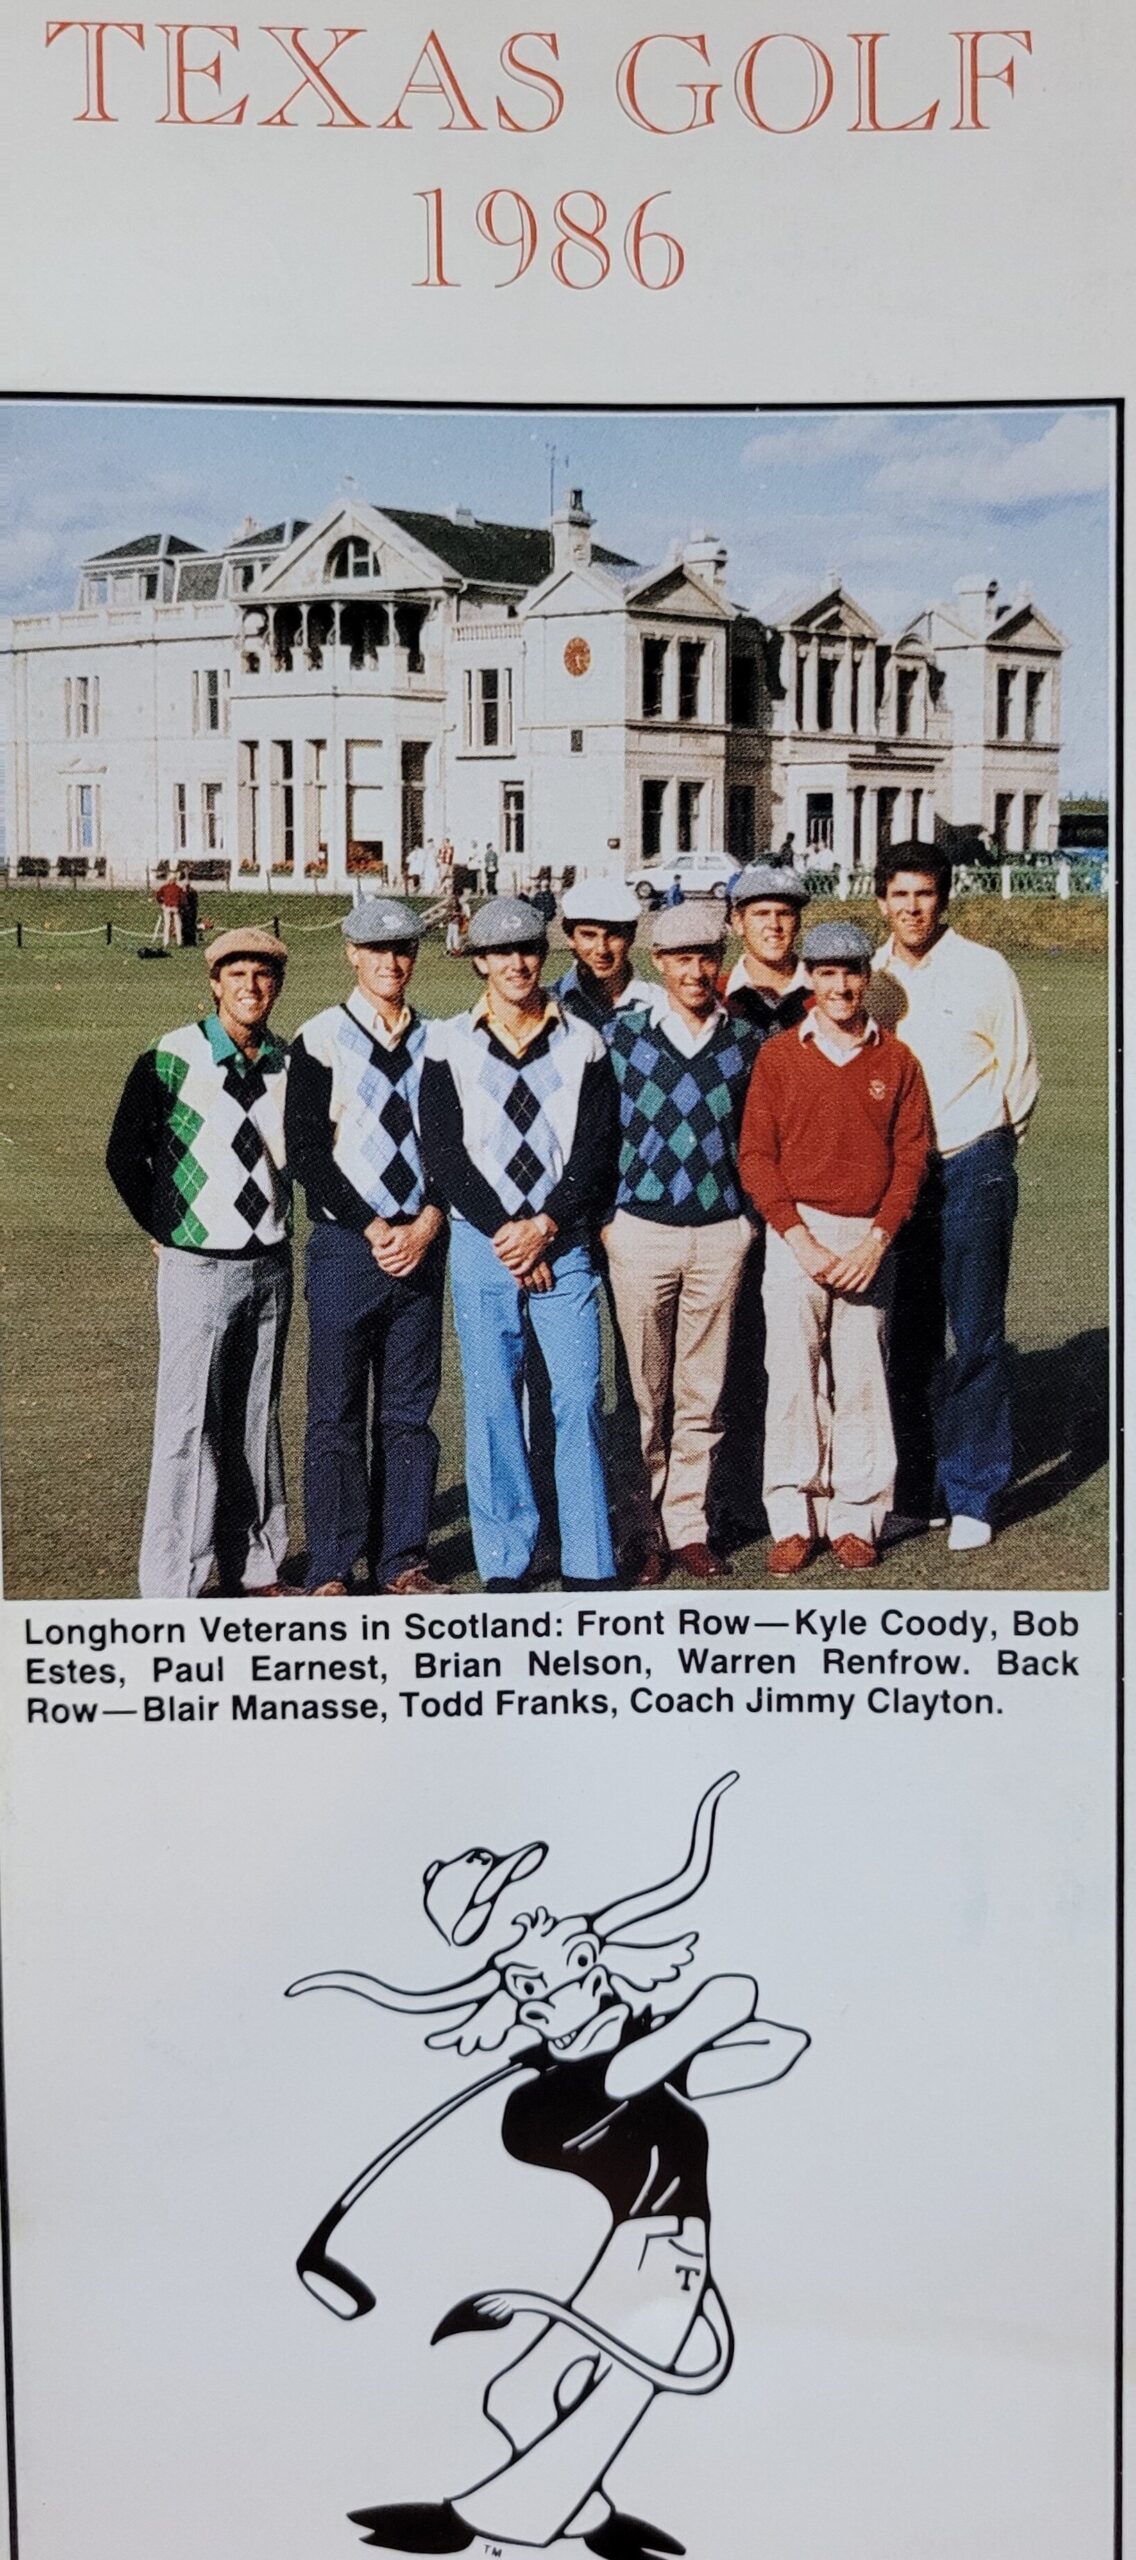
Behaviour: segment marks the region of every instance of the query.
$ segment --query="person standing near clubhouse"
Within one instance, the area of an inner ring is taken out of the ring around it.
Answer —
[[[900,1448],[897,1511],[924,1524],[942,1503],[950,1517],[949,1547],[964,1552],[989,1544],[998,1499],[1010,1481],[1013,1463],[1006,1314],[1017,1193],[1016,1153],[1037,1102],[1040,1079],[1018,978],[1000,953],[956,934],[948,920],[952,866],[934,848],[910,843],[890,848],[876,868],[876,892],[889,935],[876,957],[872,1010],[919,1059],[928,1085],[935,1128],[935,1160],[922,1202],[898,1255],[892,1386]],[[954,1354],[943,1368],[948,1325]]]
[[[604,1234],[610,1277],[638,1411],[649,1507],[638,1583],[649,1588],[663,1580],[670,1559],[699,1579],[719,1579],[727,1570],[711,1542],[707,1515],[712,1466],[722,1437],[721,1403],[735,1302],[752,1233],[738,1178],[736,1150],[743,1102],[758,1042],[747,1024],[730,1020],[716,992],[726,930],[723,907],[715,899],[693,899],[654,914],[651,947],[662,982],[665,1002],[619,1014],[608,1039],[620,1095],[621,1142],[615,1212]]]
[[[345,1592],[364,1552],[376,1590],[412,1596],[444,1589],[429,1576],[426,1557],[440,1446],[430,1422],[440,1385],[446,1221],[427,1189],[419,1137],[418,1106],[427,1028],[406,1001],[421,932],[415,911],[395,897],[370,897],[341,920],[355,986],[348,998],[303,1024],[293,1046],[286,1118],[288,1162],[304,1188],[312,1223],[306,1263],[309,1339],[305,1496],[310,1591],[321,1597]]]
[[[284,1353],[291,1306],[290,1188],[285,1169],[284,1111],[287,1053],[267,1027],[285,975],[286,946],[271,933],[251,926],[226,931],[205,952],[215,1010],[210,1016],[161,1036],[131,1069],[115,1117],[106,1154],[107,1169],[125,1205],[157,1247],[159,1356],[153,1451],[140,1555],[139,1586],[143,1598],[192,1598],[201,1593],[215,1562],[223,1591],[274,1596],[288,1545],[279,1407]]]
[[[795,949],[803,912],[811,897],[808,885],[794,870],[770,861],[748,865],[733,882],[731,919],[744,947],[726,982],[725,1001],[732,1018],[746,1021],[762,1036],[799,1025],[809,1006],[808,977]]]
[[[884,1366],[884,1338],[892,1271],[888,1248],[915,1206],[931,1146],[930,1113],[921,1071],[912,1055],[867,1016],[872,945],[859,925],[837,921],[811,927],[803,948],[815,1005],[796,1031],[767,1042],[760,1052],[746,1103],[740,1151],[741,1181],[767,1227],[764,1291],[768,1385],[763,1491],[772,1539],[767,1568],[776,1577],[801,1571],[824,1537],[844,1569],[863,1573],[876,1565],[879,1533],[894,1499],[895,1451]]]
[[[616,1091],[601,1036],[568,1013],[540,984],[548,940],[543,915],[526,899],[506,896],[486,903],[473,917],[468,944],[485,989],[471,1012],[433,1026],[421,1093],[423,1148],[433,1190],[452,1211],[452,1288],[465,1391],[467,1489],[477,1568],[487,1589],[520,1589],[532,1566],[540,1522],[523,1419],[523,1374],[530,1327],[547,1370],[555,1437],[555,1475],[564,1586],[608,1584],[615,1575],[601,1453],[602,1408],[599,1283],[590,1240],[611,1192],[616,1138]]]
[[[660,989],[634,974],[631,952],[641,911],[639,899],[623,880],[599,876],[575,881],[562,895],[561,914],[565,935],[573,955],[572,965],[552,990],[559,1004],[606,1036],[618,1012],[657,1002]]]

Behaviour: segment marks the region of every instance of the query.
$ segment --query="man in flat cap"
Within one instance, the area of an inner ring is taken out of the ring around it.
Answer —
[[[622,879],[596,876],[576,880],[562,895],[561,914],[565,935],[573,955],[573,964],[551,990],[562,1006],[606,1036],[618,1012],[651,1004],[659,995],[658,987],[634,975],[631,952],[641,912],[639,899]]]
[[[727,1571],[710,1538],[711,1471],[722,1436],[721,1404],[733,1314],[752,1231],[737,1174],[737,1145],[743,1104],[758,1041],[747,1023],[731,1021],[716,992],[726,934],[724,906],[713,898],[688,900],[653,915],[650,940],[663,991],[662,1003],[621,1013],[609,1034],[609,1050],[620,1091],[621,1138],[615,1211],[605,1234],[609,1270],[638,1410],[648,1506],[641,1527],[637,1579],[644,1588],[661,1582],[671,1560],[700,1580],[718,1579]]]
[[[417,913],[397,897],[363,898],[341,922],[354,985],[348,997],[302,1025],[293,1046],[286,1119],[289,1166],[304,1188],[312,1223],[306,1263],[309,1338],[305,1478],[308,1589],[318,1597],[345,1593],[361,1556],[378,1591],[415,1597],[444,1589],[429,1573],[427,1549],[440,1446],[430,1423],[440,1386],[445,1214],[426,1183],[419,1133],[419,1096],[427,1029],[406,999],[421,936]]]
[[[788,865],[777,865],[771,859],[747,865],[734,881],[732,891],[732,921],[744,948],[726,982],[725,1001],[732,1018],[745,1020],[764,1037],[775,1031],[797,1027],[804,1017],[809,1001],[807,974],[796,950],[797,937],[810,893],[807,883]]]
[[[878,1561],[878,1537],[894,1495],[895,1449],[884,1368],[884,1336],[892,1276],[889,1247],[915,1206],[931,1147],[931,1121],[925,1085],[914,1056],[868,1018],[867,1005],[872,949],[867,935],[853,922],[813,925],[802,951],[815,1003],[796,1031],[768,1041],[760,1051],[746,1103],[740,1151],[741,1181],[767,1227],[764,1287],[768,1387],[763,1491],[772,1539],[767,1568],[777,1578],[802,1571],[825,1538],[843,1569],[863,1574]]]
[[[489,1590],[521,1589],[532,1567],[540,1524],[523,1413],[523,1376],[528,1336],[534,1335],[548,1374],[555,1438],[554,1466],[564,1587],[608,1584],[615,1576],[602,1462],[599,1286],[590,1239],[611,1191],[615,1149],[616,1093],[602,1037],[563,1008],[540,984],[548,940],[545,920],[529,900],[504,896],[481,906],[472,921],[468,946],[485,987],[472,1011],[433,1026],[420,1097],[423,1147],[431,1185],[452,1212],[452,1290],[465,1387],[466,1467],[472,1533],[479,1574]]]
[[[223,1591],[275,1596],[288,1543],[279,1403],[292,1290],[290,1186],[285,1169],[284,1112],[287,1052],[267,1028],[284,976],[287,947],[270,932],[248,926],[221,933],[205,951],[214,1008],[210,1015],[160,1037],[131,1069],[116,1113],[105,1161],[125,1206],[155,1244],[158,1262],[159,1359],[154,1440],[139,1567],[139,1589],[145,1598],[196,1597],[215,1563]]]

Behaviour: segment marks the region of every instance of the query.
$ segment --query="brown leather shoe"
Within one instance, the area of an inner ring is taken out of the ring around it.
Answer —
[[[875,1544],[851,1534],[847,1534],[832,1541],[832,1552],[842,1569],[851,1573],[863,1573],[875,1569],[879,1561],[878,1551]]]
[[[310,1598],[319,1598],[348,1596],[348,1586],[343,1580],[331,1579],[303,1596]]]
[[[704,1542],[695,1542],[672,1551],[672,1563],[698,1579],[710,1581],[730,1578],[730,1567]]]
[[[768,1553],[766,1563],[768,1573],[775,1578],[786,1578],[801,1572],[811,1560],[815,1551],[815,1541],[802,1535],[795,1535],[774,1542]]]
[[[646,1589],[656,1588],[664,1582],[670,1569],[670,1557],[660,1546],[652,1546],[645,1554],[638,1569],[633,1577],[634,1587]]]
[[[409,1566],[382,1587],[384,1594],[392,1596],[451,1596],[453,1587],[432,1578],[425,1562],[420,1560]]]

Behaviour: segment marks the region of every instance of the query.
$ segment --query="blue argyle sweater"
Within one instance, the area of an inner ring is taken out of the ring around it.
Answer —
[[[616,1207],[665,1225],[710,1225],[746,1213],[737,1173],[737,1151],[743,1105],[759,1041],[750,1026],[721,1015],[707,1043],[690,1058],[669,1039],[663,1021],[644,1010],[619,1015],[609,1036],[609,1052],[619,1089],[621,1137]]]
[[[418,1103],[427,1026],[413,1013],[404,1035],[391,1050],[373,1036],[370,1010],[355,992],[345,1002],[327,1009],[302,1026],[293,1045],[285,1128],[289,1168],[304,1188],[312,1221],[335,1222],[361,1234],[377,1214],[398,1224],[414,1218],[428,1198],[418,1132]]]

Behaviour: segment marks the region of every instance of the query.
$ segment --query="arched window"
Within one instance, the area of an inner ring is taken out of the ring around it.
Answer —
[[[370,544],[364,537],[354,535],[342,539],[334,546],[328,557],[326,574],[331,580],[368,579],[380,574],[378,561]]]

